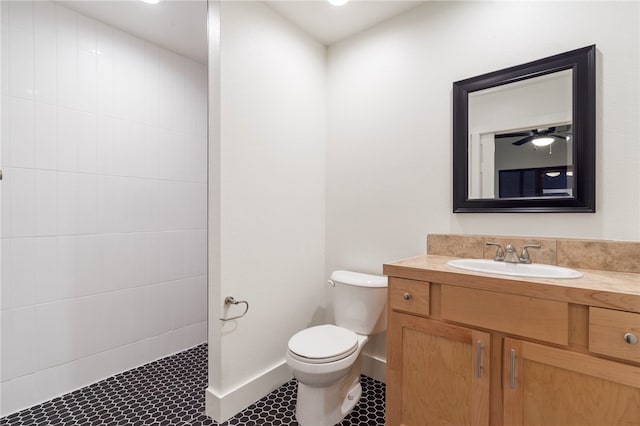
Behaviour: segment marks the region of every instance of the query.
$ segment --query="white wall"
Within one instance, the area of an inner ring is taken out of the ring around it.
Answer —
[[[379,273],[384,262],[425,252],[425,236],[429,233],[460,233],[547,236],[631,240],[640,240],[640,216],[639,47],[639,3],[583,2],[430,2],[329,48],[328,50],[327,210],[326,271],[343,268]],[[452,134],[452,82],[459,80],[593,44],[597,44],[597,214],[452,214]],[[369,351],[384,358],[384,339],[378,339]],[[545,22],[554,27],[554,31],[533,31],[536,22]]]
[[[206,341],[206,67],[48,1],[2,2],[2,179],[1,390],[1,416],[191,346]]]
[[[210,376],[206,412],[217,420],[226,419],[292,377],[284,362],[288,339],[299,330],[323,320],[324,295],[325,179],[325,48],[260,2],[221,2],[220,6],[220,78],[211,73],[210,98],[215,99],[220,92],[220,129],[210,128],[210,145],[219,151],[220,159],[210,158],[210,198],[210,228],[219,230],[220,236],[210,253],[209,341],[221,343],[210,346],[209,361]],[[249,301],[250,308],[245,318],[223,324],[218,318],[242,312],[241,306],[225,311],[221,301],[227,296]],[[216,45],[210,42],[210,53],[216,54]],[[218,7],[217,2],[210,2],[210,7]],[[216,20],[210,11],[210,23]]]

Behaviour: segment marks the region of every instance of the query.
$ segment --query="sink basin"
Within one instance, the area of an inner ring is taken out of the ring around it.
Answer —
[[[531,263],[533,264],[516,264],[507,262],[484,259],[455,259],[446,263],[453,267],[466,270],[503,275],[514,276],[538,278],[551,278],[558,279],[579,278],[583,276],[580,272],[567,268],[552,265]]]

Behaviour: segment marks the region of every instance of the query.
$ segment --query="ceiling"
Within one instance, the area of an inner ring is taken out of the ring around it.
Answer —
[[[137,37],[142,38],[202,63],[207,63],[206,18],[206,0],[162,0],[154,6],[135,0],[116,1],[110,0],[57,0],[59,4],[125,31]],[[404,1],[398,0],[376,1],[354,0],[341,7],[332,6],[323,0],[300,0],[296,1],[273,0],[264,2],[279,14],[295,24],[312,37],[325,45],[329,45],[424,3],[424,1]]]

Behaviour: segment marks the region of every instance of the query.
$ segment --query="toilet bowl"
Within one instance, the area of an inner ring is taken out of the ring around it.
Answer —
[[[345,417],[357,404],[363,392],[360,382],[361,364],[361,352],[370,335],[383,331],[386,327],[386,318],[385,311],[387,278],[383,277],[346,271],[335,271],[331,277],[330,284],[334,285],[333,303],[336,325],[328,324],[312,327],[300,331],[289,339],[286,361],[298,383],[298,390],[296,406],[296,419],[301,426],[333,426]]]

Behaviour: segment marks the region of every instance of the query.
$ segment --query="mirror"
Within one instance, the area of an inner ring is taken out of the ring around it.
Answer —
[[[453,83],[453,119],[453,212],[595,212],[595,45]]]

